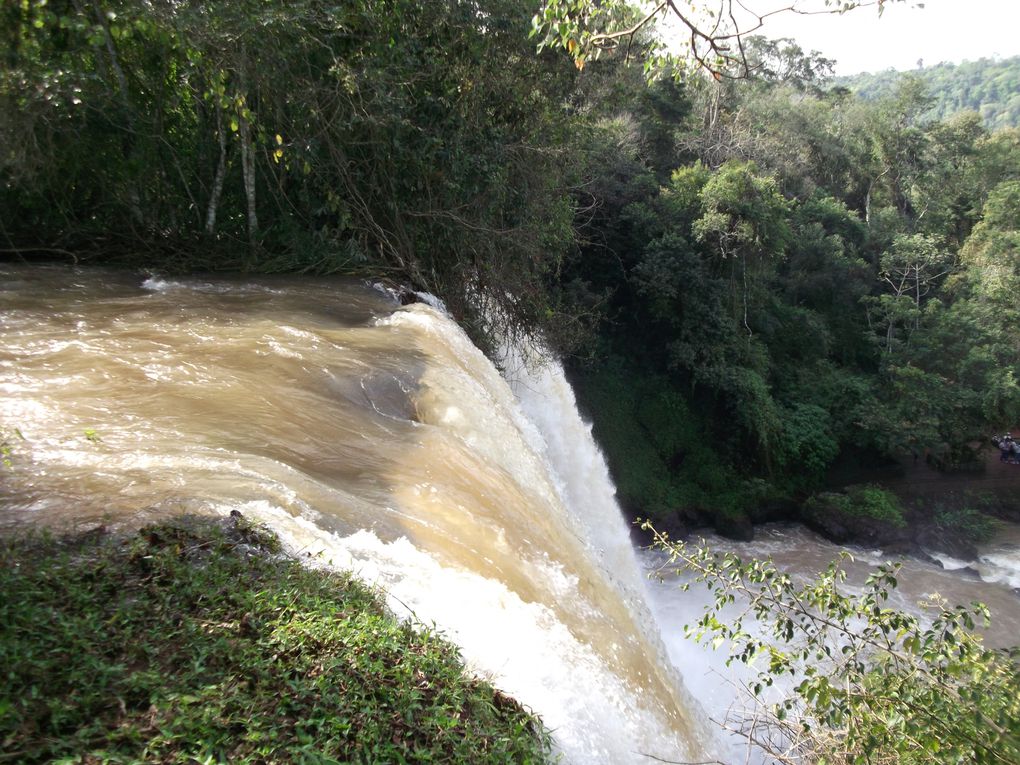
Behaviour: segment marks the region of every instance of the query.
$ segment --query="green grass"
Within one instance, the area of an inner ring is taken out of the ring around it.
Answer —
[[[863,517],[887,523],[898,528],[905,528],[907,524],[902,507],[898,499],[892,492],[873,485],[853,485],[848,487],[845,495],[835,495],[832,499],[833,504],[845,515]]]
[[[549,761],[549,738],[538,720],[511,699],[482,681],[466,676],[455,648],[428,629],[399,622],[388,614],[375,593],[347,575],[309,569],[281,555],[274,535],[239,518],[223,525],[185,519],[147,528],[126,539],[98,533],[61,541],[38,536],[0,541],[0,762],[153,763],[537,763]]]

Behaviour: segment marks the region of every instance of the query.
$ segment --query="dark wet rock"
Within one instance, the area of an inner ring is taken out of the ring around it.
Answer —
[[[649,519],[652,527],[658,532],[663,533],[671,539],[681,540],[689,538],[701,529],[711,528],[714,523],[713,515],[698,508],[691,507],[679,509],[667,514]],[[631,534],[632,540],[636,545],[643,546],[650,545],[653,541],[652,531],[643,529],[640,523],[634,523],[631,527]],[[633,510],[623,507],[624,516],[628,518],[648,518],[647,513],[643,513],[639,510]]]
[[[978,556],[977,544],[957,533],[948,532],[935,526],[921,526],[917,531],[915,539],[917,547],[923,550],[929,550],[939,552],[961,560],[974,561]]]
[[[833,492],[817,494],[801,507],[801,520],[812,530],[837,544],[856,544],[868,546],[879,546],[888,551],[903,552],[915,549],[917,545],[910,528],[901,520],[880,518],[847,509],[846,495]]]
[[[748,542],[754,539],[754,525],[750,516],[742,512],[722,514],[715,519],[715,529],[717,533],[726,538]]]
[[[756,524],[783,522],[799,519],[800,505],[792,499],[786,498],[765,501],[750,511],[751,520]]]

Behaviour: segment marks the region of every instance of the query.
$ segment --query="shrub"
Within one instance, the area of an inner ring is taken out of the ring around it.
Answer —
[[[741,733],[767,753],[771,761],[790,765],[811,762],[833,765],[914,765],[1013,764],[1020,761],[1020,648],[1004,651],[988,650],[973,631],[976,623],[990,621],[984,605],[952,606],[934,597],[923,619],[887,606],[900,564],[879,565],[856,595],[843,592],[845,573],[837,560],[814,580],[800,584],[776,568],[771,559],[744,561],[733,554],[719,555],[704,546],[688,545],[655,533],[655,546],[669,555],[666,567],[690,573],[716,596],[700,620],[687,633],[716,647],[728,643],[730,658],[758,668],[757,678],[745,685],[750,709],[730,713],[724,725]],[[776,700],[777,678],[788,677],[791,689]],[[736,619],[723,617],[723,609],[733,602],[741,608]],[[745,626],[746,616],[757,623]]]
[[[947,537],[954,537],[970,544],[980,544],[990,541],[1000,526],[999,521],[970,506],[966,506],[958,509],[944,508],[937,506],[934,517],[936,527],[939,533]]]
[[[907,524],[903,514],[902,506],[896,495],[875,485],[855,485],[847,488],[846,495],[835,495],[832,501],[839,511],[847,515],[863,517],[885,522],[903,529]]]

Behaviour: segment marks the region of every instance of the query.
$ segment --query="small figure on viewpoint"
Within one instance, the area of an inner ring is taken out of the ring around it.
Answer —
[[[1000,451],[1000,462],[1015,462],[1015,454],[1014,449],[1016,445],[1014,441],[1011,433],[1006,433],[1004,436],[995,440]]]

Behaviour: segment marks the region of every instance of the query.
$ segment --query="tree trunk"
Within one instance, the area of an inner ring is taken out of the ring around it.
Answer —
[[[217,168],[207,211],[205,230],[207,234],[212,235],[215,229],[218,207],[222,194],[226,169],[226,158],[227,146],[226,135],[224,130],[222,109],[217,104],[217,130],[220,152]]]
[[[127,146],[126,154],[134,154],[137,137],[135,114],[131,103],[127,80],[119,60],[107,17],[100,6],[98,0],[92,0],[92,7],[96,21],[101,26],[110,69],[116,81],[118,94],[125,112],[129,134],[126,140]],[[144,226],[144,215],[142,210],[141,195],[136,183],[131,181],[126,188],[131,214],[140,226]],[[76,4],[80,13],[86,13]]]
[[[870,227],[871,223],[871,204],[872,192],[877,182],[889,172],[889,168],[887,168],[871,181],[866,194],[865,203],[865,220],[866,226]]]
[[[103,12],[97,0],[93,0],[92,4],[95,16],[103,31],[105,45],[108,55],[111,69],[117,81],[119,93],[128,118],[133,129],[133,112],[129,98],[129,92],[126,77],[119,61],[114,44],[107,17]]]
[[[239,76],[242,95],[241,104],[238,115],[239,121],[239,136],[241,143],[241,153],[243,180],[247,209],[247,230],[250,249],[255,250],[258,225],[256,202],[256,180],[255,155],[251,133],[251,126],[247,116],[250,112],[248,108],[248,86],[246,72],[248,63],[246,51],[242,46]]]
[[[915,315],[915,329],[919,329],[920,325],[920,299],[921,295],[920,290],[920,265],[915,264],[914,268],[915,276],[915,305],[917,312]]]
[[[241,144],[243,180],[247,206],[247,224],[249,243],[251,247],[255,247],[258,228],[258,223],[256,205],[256,187],[254,150],[252,145],[251,132],[249,121],[241,114],[239,120],[239,129]]]

